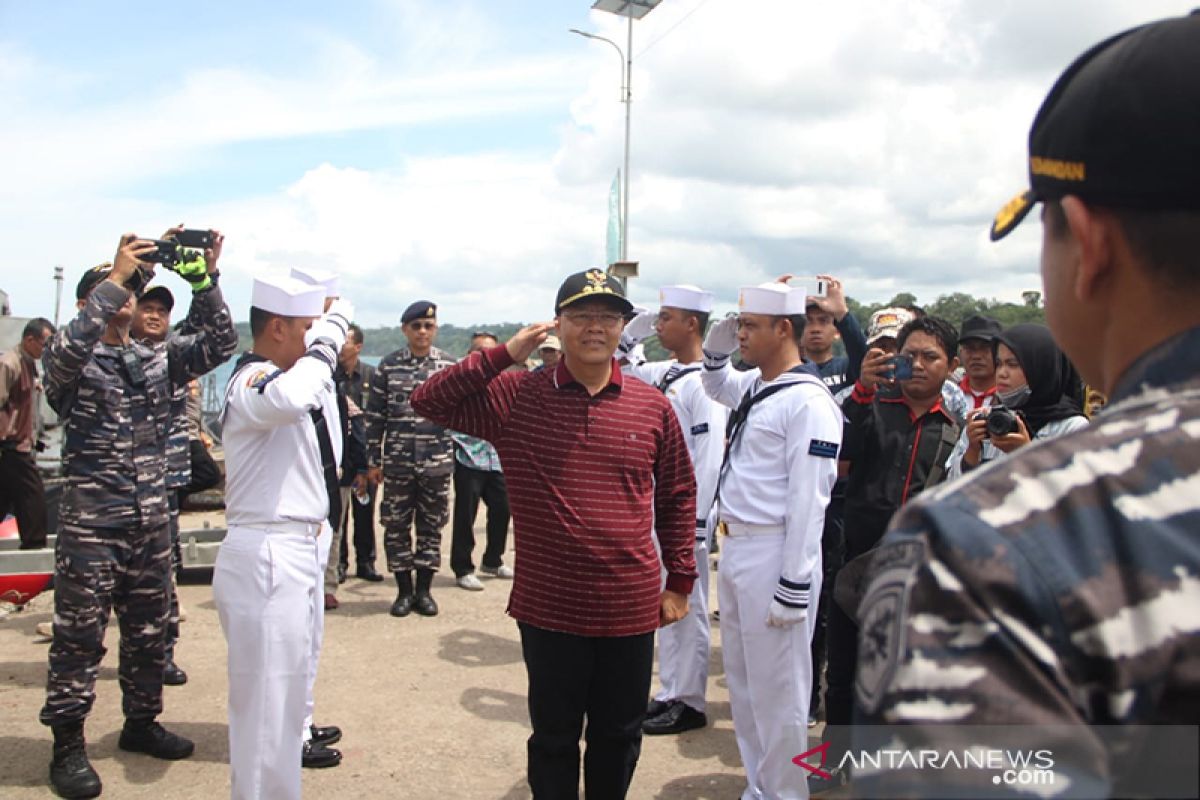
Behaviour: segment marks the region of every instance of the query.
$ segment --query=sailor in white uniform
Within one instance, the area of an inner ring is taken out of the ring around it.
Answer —
[[[643,311],[624,328],[617,355],[627,354],[623,371],[659,388],[671,402],[685,437],[697,480],[696,561],[699,574],[690,596],[688,613],[683,619],[658,631],[658,648],[660,688],[649,705],[643,731],[648,734],[673,734],[707,726],[706,690],[710,650],[709,593],[709,544],[715,522],[714,498],[724,444],[727,408],[709,399],[701,383],[703,336],[713,304],[713,294],[692,285],[661,287],[659,312]],[[641,362],[638,344],[652,332],[657,333],[661,345],[676,357],[668,361]]]
[[[306,715],[302,729],[303,746],[302,766],[320,768],[336,766],[341,762],[341,752],[328,746],[341,740],[341,730],[336,726],[314,726],[314,692],[320,655],[323,645],[326,580],[336,580],[336,572],[330,570],[330,561],[338,562],[337,550],[338,538],[329,524],[318,538],[318,556],[321,569],[317,592],[318,601],[316,613],[312,616],[314,625],[306,700]],[[325,297],[323,310],[327,312],[340,295],[340,278],[335,272],[306,268],[291,268],[291,276],[309,285],[321,287]],[[344,446],[343,437],[342,406],[337,396],[335,387],[331,382],[329,390],[330,396],[322,398],[323,407],[333,409],[333,414],[326,417],[331,436],[337,443],[338,453]]]
[[[811,644],[814,623],[821,586],[821,539],[825,513],[835,478],[844,418],[814,367],[802,363],[798,346],[804,327],[805,293],[779,282],[739,290],[739,316],[715,324],[704,341],[703,386],[711,398],[733,409],[718,487],[719,533],[726,534],[718,577],[723,654],[737,741],[748,778],[743,800],[807,798],[806,771],[791,760],[807,751],[807,721],[812,679]],[[729,357],[735,348],[755,368],[742,373],[730,368]]]
[[[338,300],[323,316],[325,290],[290,278],[254,281],[251,314],[254,349],[242,357],[230,380],[222,412],[226,466],[226,513],[228,529],[217,559],[213,582],[214,598],[228,646],[230,759],[233,798],[299,799],[302,740],[316,612],[320,608],[318,538],[327,527],[332,498],[338,498],[336,467],[340,457],[340,438],[327,422],[337,414],[332,402],[333,371],[353,313],[347,302]]]

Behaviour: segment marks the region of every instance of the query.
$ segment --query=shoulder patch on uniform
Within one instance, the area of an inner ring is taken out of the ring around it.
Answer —
[[[697,435],[707,433],[709,432],[709,423],[701,423],[690,428],[690,433],[693,435]]]
[[[247,381],[246,386],[258,390],[260,394],[264,393],[267,385],[284,372],[278,369],[273,372],[268,372],[264,370],[256,370]]]
[[[857,701],[868,715],[878,710],[904,654],[907,628],[906,616],[911,576],[924,553],[924,545],[921,541],[908,540],[885,545],[861,558],[869,561],[866,571],[869,581],[855,617],[859,623],[859,648],[855,690]]]
[[[838,443],[812,439],[810,443],[808,451],[809,455],[825,458],[836,458],[838,453],[839,447]]]

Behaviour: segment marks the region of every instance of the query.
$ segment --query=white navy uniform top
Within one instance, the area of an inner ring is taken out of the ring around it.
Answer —
[[[269,361],[251,362],[236,370],[230,380],[221,414],[226,470],[226,516],[228,526],[252,527],[256,524],[292,522],[319,523],[327,519],[329,503],[318,438],[310,412],[318,408],[322,409],[333,449],[334,463],[341,464],[342,438],[331,367],[323,356],[337,357],[330,345],[319,341],[286,372]],[[331,352],[318,356],[314,351],[326,349]]]
[[[728,411],[724,406],[711,400],[704,389],[701,377],[702,365],[699,361],[692,364],[682,364],[673,359],[666,361],[625,364],[622,371],[662,390],[670,402],[682,430],[692,462],[697,484],[697,539],[708,539],[707,517],[714,503],[719,473],[723,455]]]
[[[754,404],[731,450],[718,486],[720,515],[724,523],[782,528],[784,538],[778,594],[800,607],[808,607],[808,589],[821,567],[821,538],[826,510],[837,475],[837,454],[842,440],[843,416],[820,377],[803,372],[785,372],[772,381],[764,381],[758,368],[741,373],[730,367],[727,359],[706,361],[701,385],[712,399],[735,410],[749,390],[756,395],[774,385],[794,383]]]

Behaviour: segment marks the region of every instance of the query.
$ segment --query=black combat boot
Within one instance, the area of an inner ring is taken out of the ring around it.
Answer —
[[[127,751],[144,753],[160,759],[175,760],[191,756],[194,750],[194,743],[190,740],[168,731],[154,719],[131,719],[127,718],[118,741],[119,748]]]
[[[402,570],[394,573],[399,590],[398,595],[389,612],[392,616],[401,617],[409,615],[413,608],[415,602],[411,570]]]
[[[50,781],[56,793],[62,798],[91,798],[99,796],[102,790],[101,780],[91,765],[86,753],[82,722],[53,725],[52,730],[54,738],[53,759],[50,765]]]
[[[419,614],[426,616],[434,616],[438,614],[438,607],[430,593],[430,588],[435,570],[422,568],[417,570],[416,595],[413,609]]]

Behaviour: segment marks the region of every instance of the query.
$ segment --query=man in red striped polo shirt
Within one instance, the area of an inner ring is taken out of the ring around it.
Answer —
[[[643,720],[650,686],[654,630],[683,618],[697,571],[693,552],[697,489],[684,437],[667,398],[647,384],[622,375],[613,357],[630,305],[616,280],[595,268],[566,278],[555,301],[556,322],[527,326],[504,345],[479,352],[429,378],[411,397],[412,408],[427,419],[493,443],[506,471],[514,524],[516,573],[508,611],[518,621],[529,682],[529,706],[533,732],[528,743],[528,778],[535,798],[578,797],[579,739],[587,719],[584,787],[588,798],[624,798],[640,753]],[[533,373],[505,371],[511,364],[526,360],[554,327],[562,343],[563,358],[555,368]],[[664,590],[651,530],[657,530],[667,577]]]

